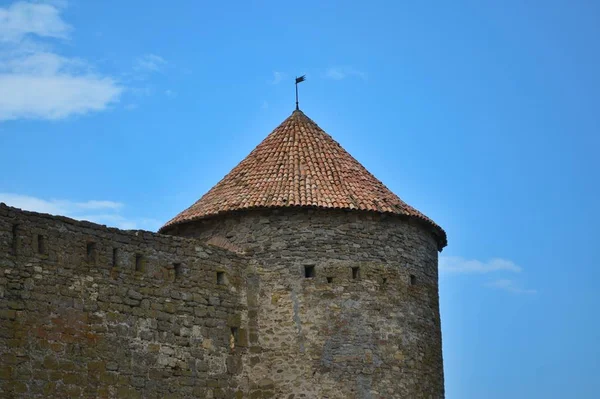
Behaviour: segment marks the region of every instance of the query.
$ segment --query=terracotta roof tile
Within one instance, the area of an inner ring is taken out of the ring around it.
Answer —
[[[287,207],[296,206],[362,210],[403,215],[420,219],[432,227],[437,235],[440,248],[446,246],[446,236],[444,231],[430,219],[401,200],[369,172],[313,121],[300,111],[296,110],[284,121],[226,176],[199,200],[163,226],[161,232],[171,226],[204,218],[231,211],[255,208]]]

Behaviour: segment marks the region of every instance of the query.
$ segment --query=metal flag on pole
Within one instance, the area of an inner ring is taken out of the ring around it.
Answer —
[[[298,99],[298,83],[304,82],[306,78],[304,77],[307,75],[303,75],[299,77],[296,77],[295,81],[296,95],[296,110],[299,110]]]

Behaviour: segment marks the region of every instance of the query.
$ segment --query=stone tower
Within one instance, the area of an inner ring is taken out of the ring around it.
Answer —
[[[438,253],[446,244],[446,233],[431,220],[392,193],[303,112],[296,110],[223,179],[199,200],[162,227],[160,233],[198,239],[240,249],[253,259],[246,275],[247,319],[241,321],[249,350],[242,357],[241,373],[254,397],[302,398],[444,398],[444,388],[438,286]]]

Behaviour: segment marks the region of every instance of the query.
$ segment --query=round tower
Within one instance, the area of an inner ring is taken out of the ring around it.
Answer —
[[[249,349],[242,359],[242,371],[249,397],[308,398],[444,398],[444,388],[438,286],[438,253],[446,244],[446,233],[430,219],[404,202],[389,190],[303,112],[296,110],[225,177],[198,201],[163,226],[160,233],[197,238],[206,242],[218,240],[244,250],[252,260],[246,276],[247,325]]]

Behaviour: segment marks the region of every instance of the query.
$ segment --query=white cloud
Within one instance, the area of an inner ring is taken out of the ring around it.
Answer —
[[[136,60],[136,64],[134,68],[139,71],[156,72],[161,71],[168,64],[166,60],[160,56],[153,54],[147,54],[140,57]]]
[[[509,260],[499,258],[495,258],[485,262],[477,260],[468,260],[461,257],[453,256],[441,256],[439,260],[439,268],[441,272],[456,273],[486,273],[502,271],[515,272],[521,272],[522,268]]]
[[[328,68],[325,74],[326,77],[332,79],[336,80],[340,80],[351,77],[358,77],[362,79],[366,79],[366,74],[352,67],[348,66],[337,66]]]
[[[47,39],[67,39],[72,28],[62,20],[60,13],[63,2],[53,2],[45,4],[34,2],[17,2],[5,8],[0,8],[0,94],[0,121],[26,118],[43,119],[61,119],[69,116],[104,110],[111,104],[119,100],[124,88],[111,77],[103,76],[93,72],[91,66],[84,61],[76,58],[66,58],[53,51]]]
[[[73,115],[103,110],[112,102],[118,98],[122,90],[112,79],[92,76],[45,76],[10,74],[5,75],[0,74],[0,93],[11,93],[0,97],[0,120],[6,120],[26,118],[34,118],[54,120],[64,118]]]
[[[56,5],[20,1],[14,3],[6,8],[0,8],[0,42],[16,42],[20,41],[27,35],[31,34],[44,37],[63,38],[67,37],[72,28],[61,19],[59,7]]]
[[[538,290],[532,289],[524,289],[518,284],[512,280],[508,279],[500,279],[484,284],[488,287],[502,290],[518,294],[536,294]]]
[[[79,220],[85,220],[97,223],[124,229],[144,229],[155,231],[159,228],[161,224],[158,220],[147,218],[132,219],[126,217],[121,214],[122,209],[125,207],[123,203],[103,200],[91,200],[82,202],[54,199],[47,200],[30,196],[11,193],[0,193],[0,201],[17,208],[37,212],[65,216]]]
[[[280,83],[281,81],[287,77],[288,76],[284,73],[276,71],[273,71],[273,78],[268,82],[271,84],[276,85]]]

